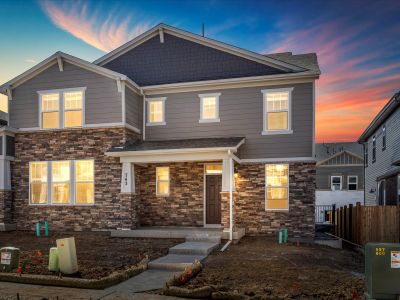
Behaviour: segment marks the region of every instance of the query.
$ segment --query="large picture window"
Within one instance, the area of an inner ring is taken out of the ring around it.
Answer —
[[[159,196],[168,196],[170,191],[170,182],[169,167],[157,167],[156,170],[156,194]]]
[[[284,88],[286,89],[263,90],[262,92],[264,96],[264,101],[263,134],[291,133],[291,98],[292,88]]]
[[[72,88],[70,89],[43,91],[38,92],[40,100],[40,124],[42,129],[54,129],[76,127],[82,127],[84,123],[84,101],[86,88]]]
[[[30,180],[30,204],[55,205],[82,205],[94,203],[94,160],[79,160],[77,161],[61,161],[39,162],[31,162],[29,174]]]
[[[267,164],[265,168],[266,176],[266,210],[289,210],[289,166],[286,164]]]

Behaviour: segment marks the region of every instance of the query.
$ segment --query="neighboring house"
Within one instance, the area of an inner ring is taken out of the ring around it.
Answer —
[[[363,147],[356,142],[346,142],[344,143],[328,143],[316,144],[316,157],[317,161],[316,176],[316,205],[336,205],[337,207],[352,204],[356,204],[357,202],[364,203],[364,177],[363,154]]]
[[[61,52],[57,53],[0,87],[1,92],[9,96],[9,126],[2,128],[3,139],[1,193],[2,223],[22,229],[31,229],[38,220],[47,219],[54,230],[91,230],[132,229],[142,226],[203,226],[225,228],[231,236],[235,228],[245,228],[248,234],[271,234],[284,223],[292,236],[312,237],[314,233],[315,171],[314,146],[315,81],[320,75],[316,54],[293,55],[289,53],[262,55],[232,46],[166,25],[161,24],[91,63]]]
[[[400,205],[400,92],[397,92],[383,108],[369,125],[357,141],[364,146],[365,172],[365,201],[366,205]]]

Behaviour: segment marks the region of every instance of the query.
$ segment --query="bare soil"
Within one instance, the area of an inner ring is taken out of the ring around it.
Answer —
[[[364,285],[364,257],[355,251],[339,250],[317,245],[299,245],[291,244],[279,245],[274,240],[263,237],[244,237],[238,244],[230,246],[226,252],[216,251],[209,256],[204,263],[204,269],[192,280],[185,287],[190,288],[196,288],[208,285],[213,286],[217,291],[236,292],[257,299],[363,299]]]
[[[43,236],[39,237],[35,236],[34,232],[20,231],[14,232],[0,232],[0,247],[11,246],[16,247],[20,249],[20,262],[24,273],[28,274],[55,275],[48,270],[48,261],[49,249],[56,246],[56,239],[71,237],[75,237],[75,241],[79,268],[79,273],[70,276],[79,278],[92,279],[98,279],[106,276],[116,271],[122,271],[136,264],[147,255],[150,260],[166,255],[169,248],[183,241],[176,239],[148,239],[126,238],[114,238],[110,237],[109,233],[101,232],[62,232],[52,233],[47,237]]]

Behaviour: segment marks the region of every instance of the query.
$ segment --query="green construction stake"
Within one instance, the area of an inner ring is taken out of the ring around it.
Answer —
[[[288,232],[287,228],[284,228],[283,231],[283,242],[286,243],[287,243],[288,237]]]
[[[48,222],[49,221],[45,220],[44,225],[45,232],[45,236],[48,236],[49,234],[49,227]]]
[[[36,236],[39,237],[40,237],[40,222],[37,222],[36,225]]]
[[[279,244],[282,244],[283,233],[282,230],[279,230],[278,239]]]

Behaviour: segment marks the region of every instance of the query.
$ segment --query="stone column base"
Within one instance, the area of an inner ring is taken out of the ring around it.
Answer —
[[[8,231],[15,230],[16,228],[16,224],[14,224],[13,212],[12,201],[12,191],[10,190],[0,190],[0,231]]]

